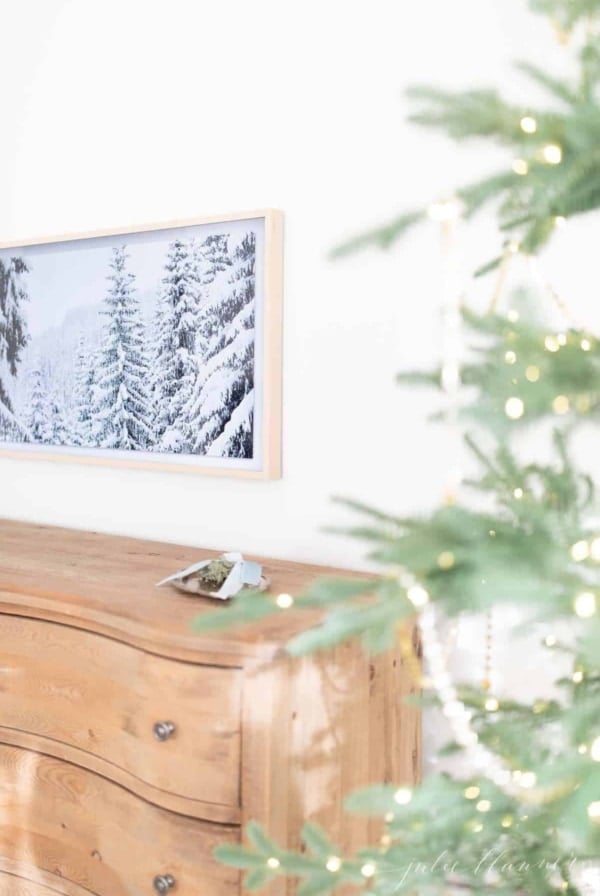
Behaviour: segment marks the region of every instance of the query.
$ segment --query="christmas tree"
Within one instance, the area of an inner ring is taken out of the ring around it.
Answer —
[[[35,442],[45,442],[49,434],[50,411],[47,379],[41,364],[35,363],[29,374],[29,389],[26,420],[31,439]]]
[[[165,275],[155,321],[155,344],[153,364],[153,389],[157,417],[155,423],[157,450],[185,453],[189,450],[187,434],[188,422],[185,408],[191,397],[197,375],[196,344],[196,330],[202,292],[198,268],[192,247],[185,241],[178,239],[171,244],[165,266]]]
[[[82,333],[79,340],[74,372],[73,407],[71,414],[71,440],[73,444],[84,447],[90,447],[94,444],[92,436],[93,423],[92,416],[92,409],[94,401],[95,358]]]
[[[29,437],[25,427],[19,423],[13,413],[11,393],[18,368],[22,358],[22,353],[28,342],[28,335],[22,307],[28,298],[23,279],[28,270],[25,261],[18,256],[5,261],[0,258],[0,436],[9,439],[13,437],[20,439]]]
[[[435,511],[412,518],[345,501],[361,520],[348,533],[370,547],[369,559],[381,569],[375,581],[321,580],[306,593],[278,605],[276,595],[249,594],[198,621],[203,631],[306,607],[323,610],[322,624],[301,633],[287,646],[292,655],[306,654],[357,637],[367,651],[386,651],[397,639],[411,661],[407,626],[418,622],[424,650],[423,704],[441,707],[453,734],[443,754],[460,758],[460,772],[430,774],[416,787],[379,785],[348,795],[347,810],[372,816],[386,824],[383,838],[345,856],[322,829],[306,824],[303,852],[291,852],[255,823],[246,828],[246,846],[221,846],[216,853],[223,861],[247,871],[247,889],[259,889],[281,874],[298,880],[300,896],[318,896],[346,887],[371,894],[472,892],[506,894],[595,894],[600,892],[600,529],[593,479],[572,462],[571,442],[581,423],[593,423],[600,407],[600,342],[592,333],[565,320],[560,328],[546,322],[529,297],[513,296],[505,309],[492,302],[488,314],[462,309],[469,348],[460,370],[454,360],[429,373],[403,374],[400,381],[440,389],[443,412],[463,379],[458,408],[475,472]],[[548,15],[563,35],[568,33],[578,76],[567,82],[529,64],[521,67],[549,96],[545,108],[507,103],[495,90],[473,90],[455,94],[423,87],[412,91],[416,123],[441,129],[455,139],[484,138],[507,151],[503,169],[456,191],[456,199],[405,214],[339,248],[338,255],[374,244],[386,247],[420,220],[448,218],[460,204],[467,218],[492,204],[506,240],[500,253],[481,267],[483,274],[518,254],[535,255],[564,220],[600,207],[600,0],[531,0],[532,10]],[[495,692],[487,680],[478,687],[455,683],[444,659],[439,620],[506,607],[516,607],[519,627],[536,630],[544,665],[555,674],[553,694],[531,701]],[[521,434],[541,425],[551,429],[551,457],[546,461],[522,459]],[[412,656],[414,674],[421,675],[419,662]]]
[[[62,402],[53,395],[48,396],[47,413],[47,421],[44,430],[43,441],[50,445],[60,446],[69,444],[69,434],[61,406]]]
[[[232,264],[229,254],[228,236],[216,234],[209,236],[199,244],[194,244],[194,261],[196,273],[202,288],[197,321],[196,342],[197,353],[202,359],[207,358],[211,351],[211,345],[220,327],[219,296],[211,295],[210,287],[218,277],[223,283],[222,275]],[[196,403],[198,389],[202,387],[197,379],[190,406]]]
[[[231,457],[253,457],[254,367],[254,315],[256,240],[254,233],[245,234],[233,253],[227,287],[222,293],[204,303],[200,316],[199,333],[205,347],[202,366],[186,409],[189,430],[193,451]],[[210,277],[228,269],[223,260],[226,242],[222,247],[219,266],[215,265],[215,247],[221,248],[217,237],[209,237],[205,244]]]
[[[148,366],[145,354],[145,342],[140,309],[135,297],[134,275],[126,271],[127,255],[125,248],[115,248],[113,253],[109,278],[110,288],[105,300],[103,312],[106,322],[98,358],[97,380],[94,390],[94,417],[92,427],[92,437],[99,447],[115,449],[144,449],[153,442],[153,410],[148,388]]]

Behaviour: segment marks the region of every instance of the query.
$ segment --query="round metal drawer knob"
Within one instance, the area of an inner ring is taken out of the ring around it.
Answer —
[[[169,721],[165,721],[163,722],[156,722],[153,727],[153,732],[156,739],[162,742],[167,741],[175,731],[176,727],[174,723]]]
[[[153,885],[155,892],[159,894],[167,894],[175,885],[175,880],[173,876],[169,874],[165,875],[159,875],[154,878]]]

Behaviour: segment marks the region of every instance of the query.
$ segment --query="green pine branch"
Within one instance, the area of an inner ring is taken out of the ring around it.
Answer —
[[[600,82],[600,38],[594,33],[589,36],[579,57],[579,75],[575,83],[565,83],[529,62],[517,63],[518,70],[549,95],[550,106],[539,108],[534,104],[516,105],[505,100],[498,91],[491,89],[451,91],[429,86],[417,86],[409,89],[408,98],[412,109],[408,119],[420,126],[440,131],[456,141],[477,139],[503,147],[507,151],[505,169],[457,188],[453,192],[462,201],[464,217],[473,217],[489,204],[494,206],[499,230],[511,237],[525,254],[534,254],[551,239],[558,219],[575,217],[600,208],[600,108],[598,104],[598,86]],[[403,214],[383,225],[353,238],[334,249],[332,256],[346,255],[372,246],[386,249],[427,217],[427,209],[420,209]],[[479,269],[478,274],[487,273],[499,264],[500,256]],[[567,18],[580,19],[580,13],[572,10]]]
[[[566,29],[570,29],[582,21],[588,21],[600,15],[600,0],[529,0],[529,5],[534,12],[548,16]]]
[[[215,851],[220,860],[246,872],[246,889],[259,890],[281,876],[295,879],[298,896],[321,896],[349,890],[376,896],[411,894],[442,896],[457,889],[484,896],[580,896],[576,860],[597,859],[600,851],[600,542],[594,481],[575,466],[570,449],[571,437],[582,424],[596,424],[600,415],[600,342],[591,333],[574,328],[550,330],[527,297],[517,296],[508,315],[462,310],[470,345],[462,367],[461,420],[471,428],[465,438],[474,467],[458,501],[419,515],[401,517],[357,501],[338,499],[357,520],[342,531],[367,548],[377,575],[318,580],[286,610],[269,594],[244,594],[225,609],[204,615],[197,623],[198,632],[244,624],[280,613],[320,612],[320,623],[301,632],[286,648],[294,656],[327,649],[346,640],[359,640],[370,653],[389,649],[401,628],[431,602],[448,617],[505,606],[519,606],[524,619],[513,634],[539,632],[549,670],[555,670],[554,695],[531,700],[507,698],[471,684],[458,686],[458,698],[470,713],[472,734],[504,778],[474,767],[469,775],[432,775],[414,789],[381,783],[347,796],[346,811],[369,816],[386,826],[383,839],[348,855],[311,821],[303,828],[303,849],[289,850],[280,845],[276,835],[253,823],[245,829],[245,845],[223,845]],[[534,253],[550,239],[558,217],[580,215],[600,207],[600,41],[594,28],[600,15],[600,0],[530,0],[531,9],[551,16],[560,27],[584,34],[577,79],[565,82],[526,62],[519,69],[550,97],[543,108],[507,103],[496,90],[451,92],[423,87],[411,90],[412,120],[459,140],[474,139],[495,143],[507,151],[507,168],[457,190],[467,217],[493,205],[503,239],[518,240],[522,251]],[[337,255],[375,245],[386,248],[427,216],[423,210],[410,212],[339,247]],[[542,423],[548,432],[549,460],[524,462],[517,448],[519,435]],[[440,370],[401,374],[401,386],[437,388],[443,419],[447,403]],[[458,733],[439,753],[451,757],[466,750]],[[443,690],[425,691],[421,704],[443,706]],[[481,270],[490,270],[506,258],[507,248]]]

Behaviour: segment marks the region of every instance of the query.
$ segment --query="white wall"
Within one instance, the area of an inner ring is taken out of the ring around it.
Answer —
[[[406,85],[424,81],[457,86],[499,81],[517,97],[522,84],[510,71],[508,61],[516,55],[555,65],[562,53],[543,23],[525,12],[525,0],[424,0],[410,4],[396,0],[302,0],[13,0],[2,4],[2,52],[0,56],[0,240],[273,206],[286,214],[284,479],[261,483],[0,459],[0,515],[216,547],[241,548],[291,558],[355,565],[361,562],[354,546],[319,530],[341,516],[328,505],[331,493],[351,495],[406,512],[437,500],[445,474],[445,437],[424,421],[426,397],[396,390],[392,376],[399,367],[433,362],[439,350],[438,239],[433,224],[386,256],[372,253],[332,266],[324,254],[340,238],[416,202],[433,199],[446,188],[508,159],[476,147],[461,151],[404,123]],[[546,269],[590,321],[597,290],[577,224],[560,236]],[[489,258],[496,248],[493,227],[484,221],[462,234],[466,267]]]

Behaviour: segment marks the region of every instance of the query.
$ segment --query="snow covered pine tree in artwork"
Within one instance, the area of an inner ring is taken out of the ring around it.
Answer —
[[[21,258],[16,257],[7,262],[0,260],[0,436],[8,440],[12,438],[21,440],[29,438],[25,428],[14,416],[10,393],[12,384],[16,376],[22,353],[28,342],[27,329],[22,307],[28,297],[22,282],[22,275],[27,272],[27,266]]]
[[[92,438],[98,447],[123,450],[143,450],[152,444],[153,436],[152,422],[153,412],[148,387],[148,367],[144,350],[144,329],[139,305],[135,295],[134,276],[126,270],[127,256],[125,247],[113,249],[109,289],[102,313],[106,318],[102,344],[98,354],[97,380],[94,391]]]
[[[0,265],[0,440],[84,448],[247,459],[253,458],[256,234],[249,230],[233,235],[226,232],[175,237],[161,249],[162,272],[151,267],[151,279],[142,266],[137,279],[133,265],[141,263],[136,247],[114,246],[98,256],[99,265],[88,281],[85,273],[78,287],[85,296],[89,290],[88,308],[77,303],[78,295],[65,296],[67,312],[60,324],[37,334],[29,345],[23,304],[28,297],[21,280],[28,267],[24,259],[5,259]],[[96,270],[102,272],[108,263],[108,287],[104,296],[96,290]],[[38,282],[29,280],[34,300],[44,301],[44,282]]]
[[[248,232],[235,250],[227,288],[206,300],[202,307],[198,331],[205,347],[193,393],[186,409],[191,448],[194,453],[225,457],[253,458],[254,378],[254,326],[256,238],[254,233]]]
[[[94,356],[82,333],[79,340],[74,372],[74,406],[72,414],[71,425],[72,440],[73,444],[84,447],[93,445],[92,424],[92,412],[94,389]]]
[[[190,449],[186,439],[186,421],[184,409],[192,393],[198,369],[196,354],[196,330],[201,291],[200,278],[195,256],[189,244],[178,238],[170,246],[165,267],[166,272],[155,318],[155,346],[153,366],[153,393],[156,412],[155,426],[156,450],[184,453]]]
[[[228,235],[222,234],[214,234],[207,237],[196,249],[196,257],[200,280],[204,287],[214,282],[217,276],[221,273],[228,270],[232,263],[228,251]]]
[[[35,363],[29,373],[29,383],[28,402],[26,422],[32,441],[41,443],[45,442],[49,433],[48,428],[49,420],[48,397],[48,386],[44,372],[40,363]]]
[[[51,392],[48,397],[47,412],[47,421],[43,441],[48,444],[58,446],[71,444],[68,427],[67,426],[64,415],[64,402],[59,400],[57,396]]]

